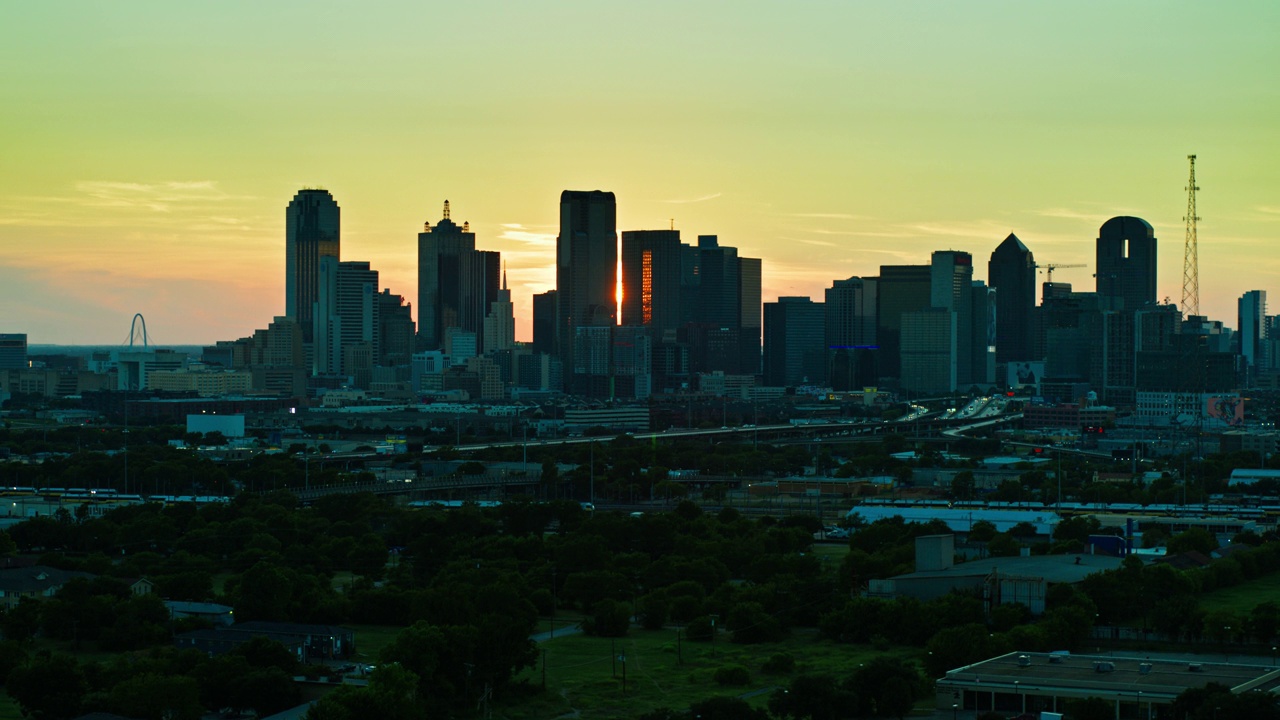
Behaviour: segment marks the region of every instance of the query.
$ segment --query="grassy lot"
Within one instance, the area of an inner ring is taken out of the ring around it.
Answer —
[[[1239,616],[1246,616],[1257,604],[1267,601],[1280,602],[1280,573],[1273,573],[1233,587],[1216,590],[1201,597],[1201,607],[1208,612],[1223,610],[1234,613]]]
[[[761,673],[761,665],[775,653],[788,652],[796,659],[796,673],[818,671],[840,677],[880,653],[866,646],[841,645],[816,639],[811,633],[800,634],[779,643],[748,646],[731,644],[722,638],[713,644],[682,641],[678,652],[675,630],[649,631],[633,629],[627,637],[614,640],[575,635],[543,643],[540,648],[545,651],[547,693],[521,700],[518,707],[502,707],[502,715],[511,720],[534,720],[578,711],[584,719],[630,718],[660,707],[683,708],[696,701],[717,695],[752,695],[748,700],[756,705],[766,704],[770,690],[790,684],[790,675],[772,676]],[[729,665],[741,665],[749,670],[752,682],[744,687],[720,687],[713,679],[716,669]],[[520,678],[538,687],[542,683],[543,669],[540,661],[537,667],[524,673]],[[622,690],[623,663],[614,657],[626,655],[627,691]],[[907,655],[912,651],[898,650],[890,654]]]
[[[354,630],[357,652],[354,661],[359,663],[376,664],[381,650],[392,641],[404,629],[400,627],[348,624],[343,626]]]

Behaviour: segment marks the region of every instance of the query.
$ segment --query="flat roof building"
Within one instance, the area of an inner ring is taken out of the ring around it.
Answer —
[[[1013,652],[949,671],[935,685],[937,709],[961,709],[979,714],[990,711],[1011,715],[1044,712],[1062,713],[1066,703],[1087,698],[1100,698],[1115,705],[1115,718],[1136,718],[1151,719],[1171,717],[1171,703],[1184,691],[1216,683],[1226,686],[1236,695],[1255,690],[1274,691],[1280,683],[1280,671],[1264,661],[1256,665],[1244,663],[1206,662],[1168,657],[1131,657],[1076,655],[1065,653]]]

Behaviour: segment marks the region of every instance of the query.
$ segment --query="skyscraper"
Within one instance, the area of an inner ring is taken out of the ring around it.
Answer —
[[[679,230],[649,230],[645,231],[625,231],[621,234],[623,287],[621,313],[623,326],[648,326],[654,338],[661,338],[664,331],[674,330],[680,325],[681,305],[681,247]]]
[[[501,270],[500,253],[475,250],[475,233],[470,231],[468,222],[460,226],[451,220],[449,202],[445,200],[442,219],[434,227],[424,222],[424,231],[418,234],[418,349],[439,349],[443,344],[447,329],[457,327],[474,333],[482,340],[484,333],[483,323],[491,302],[497,299]]]
[[[568,381],[574,372],[576,328],[615,324],[617,316],[617,262],[616,203],[613,193],[598,191],[566,191],[562,193],[560,204],[560,227],[557,239],[557,348]],[[573,392],[570,381],[566,383],[566,391]]]
[[[326,255],[340,260],[340,209],[330,192],[322,189],[303,189],[296,194],[286,209],[286,289],[285,316],[298,322],[302,329],[305,343],[313,341],[313,306],[318,299],[318,290],[320,259]]]
[[[515,344],[515,324],[513,307],[510,291],[507,286],[505,271],[503,277],[502,288],[498,291],[497,296],[490,304],[489,313],[484,322],[484,349],[486,353],[511,349]]]
[[[877,315],[876,311],[877,279],[852,277],[845,280],[834,280],[832,287],[825,290],[825,340],[828,368],[828,377],[835,390],[846,390],[876,383],[876,368],[875,363]]]
[[[901,365],[901,341],[902,317],[904,313],[930,308],[931,278],[931,267],[927,265],[900,265],[896,266],[881,266],[877,289],[877,342],[880,348],[878,361],[880,377],[887,379],[896,379],[900,377]]]
[[[955,353],[954,357],[956,381],[962,387],[974,382],[973,371],[973,329],[972,256],[965,251],[934,251],[931,257],[931,307],[946,309],[956,314]]]
[[[319,284],[319,294],[314,321],[315,350],[314,372],[318,374],[342,374],[355,376],[371,369],[379,353],[381,341],[380,332],[380,317],[379,278],[377,270],[372,270],[368,262],[338,262],[329,255],[321,260]],[[359,357],[362,368],[351,367],[350,357]]]
[[[550,290],[545,292],[533,295],[532,304],[532,350],[537,353],[555,354],[556,348],[557,306],[557,291]]]
[[[812,302],[809,297],[789,297],[783,296],[775,303],[763,303],[764,337],[763,366],[764,384],[771,386],[793,386],[805,383],[821,383],[825,378],[825,356],[824,341],[825,327],[824,304]]]
[[[1152,226],[1144,220],[1134,217],[1121,216],[1112,218],[1101,226],[1096,246],[1096,290],[1101,297],[1111,301],[1111,309],[1132,312],[1147,304],[1156,302],[1157,259],[1157,243]]]
[[[988,280],[990,287],[996,290],[996,360],[1000,363],[1038,359],[1032,354],[1033,316],[1036,303],[1036,267],[1033,254],[1012,232],[991,254],[988,269]]]
[[[1243,359],[1243,367],[1247,387],[1252,387],[1251,382],[1257,378],[1257,372],[1265,367],[1263,362],[1265,347],[1266,329],[1266,291],[1254,290],[1245,293],[1238,299],[1238,325],[1240,354]]]

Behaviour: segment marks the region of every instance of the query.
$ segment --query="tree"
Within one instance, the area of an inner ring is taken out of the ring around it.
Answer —
[[[704,720],[769,720],[768,712],[762,708],[752,708],[746,701],[736,697],[714,697],[690,704],[688,717]]]
[[[953,498],[964,500],[971,499],[974,494],[976,486],[975,479],[973,472],[969,470],[965,470],[956,474],[952,479],[950,485],[950,491]]]
[[[29,659],[27,663],[12,670],[5,682],[5,689],[21,706],[24,714],[39,720],[51,720],[74,717],[79,714],[83,699],[88,690],[88,684],[83,671],[75,659],[65,655],[51,655],[46,653]]]
[[[189,677],[168,677],[148,672],[127,679],[112,687],[108,699],[108,703],[113,712],[123,716],[143,720],[199,720],[204,711],[200,701],[200,692],[196,679]]]
[[[1203,528],[1196,528],[1189,529],[1172,537],[1168,542],[1168,554],[1172,555],[1192,551],[1196,551],[1206,555],[1218,548],[1218,543],[1212,534]]]
[[[793,718],[797,720],[839,720],[845,717],[849,708],[856,707],[856,698],[832,677],[820,675],[802,675],[793,679],[789,688],[775,691],[770,697],[768,707],[772,713],[780,718]]]
[[[624,637],[630,628],[631,614],[629,607],[624,603],[609,599],[597,601],[592,607],[592,617],[585,622],[583,628],[586,633],[602,637]]]

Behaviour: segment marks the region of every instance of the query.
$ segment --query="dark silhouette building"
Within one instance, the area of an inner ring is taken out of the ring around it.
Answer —
[[[1144,220],[1136,217],[1121,216],[1112,218],[1101,226],[1096,246],[1096,290],[1100,297],[1111,302],[1112,309],[1132,312],[1147,304],[1156,303],[1157,259],[1157,243],[1152,226]]]
[[[468,222],[460,226],[451,220],[448,200],[444,204],[443,217],[435,227],[425,222],[423,231],[418,236],[418,349],[438,349],[443,346],[448,329],[455,327],[477,335],[477,352],[483,352],[484,320],[492,302],[497,300],[500,287],[501,265],[500,252],[475,250],[475,233],[470,231]]]
[[[536,353],[554,354],[556,346],[555,337],[557,318],[557,290],[550,290],[543,293],[533,295],[532,306],[532,350]]]
[[[832,287],[825,289],[825,344],[827,352],[828,376],[834,390],[844,391],[877,384],[876,365],[877,279],[852,277],[845,280],[834,280]]]
[[[809,297],[789,297],[783,296],[775,303],[765,303],[763,307],[764,329],[763,374],[767,386],[794,386],[806,383],[820,383],[824,381],[826,361],[824,304],[812,302]]]
[[[566,376],[566,390],[572,387],[571,376],[574,372],[577,328],[617,324],[617,260],[616,203],[614,193],[598,191],[566,191],[562,193],[560,204],[560,228],[557,240],[557,316],[556,343]]]
[[[296,194],[286,209],[286,291],[285,316],[297,322],[302,329],[304,342],[309,343],[313,341],[313,305],[318,301],[320,260],[327,255],[340,260],[340,208],[330,193],[322,189],[303,189]]]
[[[1001,363],[1042,359],[1033,354],[1033,316],[1036,303],[1036,267],[1033,254],[1014,234],[1010,234],[991,254],[988,269],[988,283],[996,292],[996,362]]]
[[[901,339],[902,317],[904,313],[929,309],[931,305],[931,284],[932,268],[928,265],[902,265],[898,266],[881,266],[877,287],[877,342],[879,346],[879,372],[882,379],[898,380],[901,370]]]
[[[679,230],[648,230],[644,231],[623,231],[622,236],[622,325],[627,326],[643,326],[649,328],[652,337],[661,338],[663,332],[677,330],[681,320],[681,264],[682,252]]]

